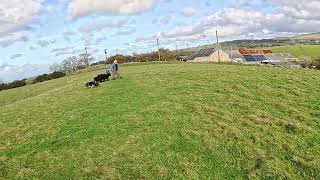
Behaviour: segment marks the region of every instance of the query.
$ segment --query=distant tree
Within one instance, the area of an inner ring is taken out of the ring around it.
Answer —
[[[64,72],[69,73],[77,70],[77,68],[80,64],[80,63],[79,59],[75,56],[71,56],[73,57],[69,57],[62,61],[61,66],[61,70]]]
[[[48,81],[53,79],[57,79],[65,76],[67,74],[63,72],[54,72],[50,74],[43,74],[38,76],[33,80],[33,84],[41,82]]]
[[[60,64],[56,63],[49,67],[52,72],[62,72],[69,73],[89,67],[90,63],[95,59],[89,54],[80,54],[79,57],[75,56],[69,57],[63,60]]]
[[[3,84],[4,82],[1,78],[0,80],[0,84]]]
[[[79,64],[83,64],[84,66],[89,67],[91,62],[95,60],[94,59],[91,54],[89,54],[83,53],[85,54],[80,54],[79,57]]]
[[[40,75],[36,77],[33,81],[33,83],[42,82],[49,80],[50,80],[50,78],[48,74],[42,74],[44,75]]]
[[[108,63],[113,63],[115,59],[116,61],[117,59],[118,63],[134,62],[135,61],[135,57],[131,56],[127,56],[119,54],[112,56],[108,59]]]
[[[62,68],[61,64],[56,63],[52,65],[48,68],[53,72],[58,72],[63,71]]]
[[[52,72],[54,73],[50,74],[50,76],[52,79],[56,79],[66,76],[66,73],[62,72]]]

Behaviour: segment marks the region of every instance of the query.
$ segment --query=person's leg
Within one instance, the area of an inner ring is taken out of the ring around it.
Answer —
[[[120,75],[119,71],[116,71],[117,79],[121,78]]]
[[[112,72],[112,79],[115,80],[115,76],[116,72],[114,72],[116,71]]]

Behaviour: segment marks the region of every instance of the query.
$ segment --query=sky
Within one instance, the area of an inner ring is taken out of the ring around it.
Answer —
[[[156,50],[156,39],[159,38],[161,47],[170,49],[183,48],[215,42],[215,31],[218,30],[221,41],[253,38],[257,39],[316,32],[320,32],[320,0],[191,0],[9,0],[0,0],[0,51],[2,55],[0,59],[0,79],[6,82],[48,72],[51,64],[62,62],[65,58],[85,52],[85,46],[97,61],[105,59],[104,49],[107,49],[109,55],[140,53]]]

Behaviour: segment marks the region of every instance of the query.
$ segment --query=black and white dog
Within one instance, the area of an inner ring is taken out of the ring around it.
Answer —
[[[92,81],[87,83],[84,85],[88,88],[89,87],[93,88],[94,87],[98,87],[100,84],[99,83],[95,81]]]
[[[94,81],[89,82],[84,85],[87,87],[91,87],[91,88],[99,86],[100,84],[101,83],[109,80],[110,75],[111,76],[110,72],[109,74],[101,74],[94,78]]]
[[[111,75],[106,74],[108,75],[104,74],[101,74],[96,77],[94,79],[95,82],[101,82],[99,83],[103,82],[108,81],[110,76]]]

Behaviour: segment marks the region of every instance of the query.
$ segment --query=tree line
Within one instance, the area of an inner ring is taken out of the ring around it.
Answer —
[[[147,53],[137,54],[134,53],[131,57],[131,55],[120,55],[120,54],[112,56],[109,58],[107,63],[111,63],[115,60],[119,61],[118,62],[118,63],[135,62],[142,62],[157,61],[159,60],[159,56],[158,51],[154,51],[154,52]],[[171,51],[168,49],[160,49],[160,61],[171,61],[178,60],[178,61],[182,60],[181,56],[176,52],[175,51]]]
[[[11,89],[21,87],[26,85],[26,79],[21,79],[23,80],[17,80],[9,83],[5,83],[2,81],[0,81],[0,91]]]
[[[93,66],[101,64],[110,64],[116,60],[119,62],[117,63],[139,62],[157,61],[159,60],[159,56],[157,51],[154,52],[138,54],[134,53],[133,55],[127,55],[117,54],[110,57],[106,60],[93,63],[94,59],[91,54],[81,54],[78,56],[72,56],[65,59],[60,63],[53,64],[50,68],[51,71],[56,72],[60,72],[71,73],[79,70],[84,69],[90,66]],[[178,60],[182,60],[177,52],[171,51],[168,49],[160,49],[160,52],[161,56],[160,61]]]
[[[66,73],[62,72],[52,72],[54,73],[47,74],[43,74],[38,76],[34,78],[31,82],[33,84],[46,81],[60,78],[66,76]],[[27,85],[27,79],[21,79],[23,80],[18,80],[8,83],[4,83],[1,79],[0,82],[0,91],[22,87]]]

